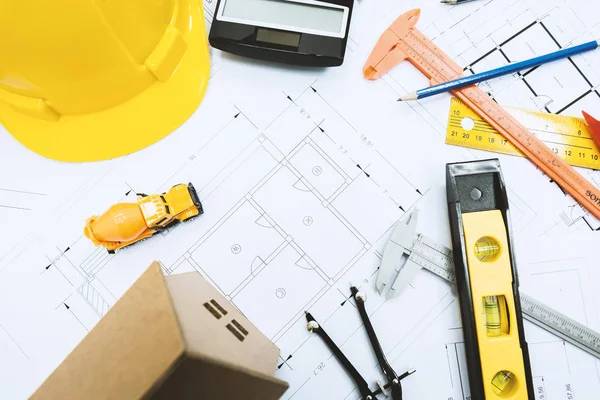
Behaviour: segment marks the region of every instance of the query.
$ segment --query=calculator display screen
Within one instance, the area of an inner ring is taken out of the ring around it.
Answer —
[[[342,38],[345,34],[346,23],[348,8],[321,1],[307,0],[222,0],[221,9],[219,13],[219,19],[231,22],[290,31],[317,34]],[[292,43],[294,39],[289,36],[279,39]]]
[[[300,42],[301,34],[292,32],[279,31],[261,28],[258,30],[256,39],[257,41],[275,44],[294,47],[298,47]]]

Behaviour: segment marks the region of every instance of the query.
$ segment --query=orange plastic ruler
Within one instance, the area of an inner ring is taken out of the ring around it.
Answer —
[[[600,189],[588,181],[557,155],[483,91],[474,86],[451,92],[503,136],[593,215],[600,220]],[[414,9],[400,16],[382,35],[366,63],[363,72],[366,79],[376,80],[403,60],[407,60],[429,78],[432,86],[455,79],[462,75],[463,69],[415,27],[420,15],[420,9]]]

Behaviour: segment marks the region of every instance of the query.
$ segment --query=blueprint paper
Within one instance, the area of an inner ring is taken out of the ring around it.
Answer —
[[[459,308],[450,284],[422,271],[403,295],[389,301],[377,295],[374,286],[381,254],[396,221],[418,207],[420,211],[418,231],[445,245],[450,245],[445,192],[445,163],[499,157],[507,183],[522,291],[600,331],[598,247],[600,225],[527,160],[444,145],[450,96],[444,95],[408,103],[395,102],[402,95],[429,84],[411,64],[403,63],[374,83],[362,79],[362,66],[380,35],[395,18],[413,7],[423,8],[418,27],[472,73],[600,37],[600,5],[584,0],[478,1],[455,7],[441,5],[434,1],[366,0],[356,1],[345,63],[339,68],[315,70],[264,63],[211,51],[211,81],[204,101],[194,116],[172,135],[145,150],[123,158],[100,163],[64,164],[44,159],[26,150],[0,127],[0,227],[0,294],[0,399],[27,398],[101,318],[153,260],[159,260],[166,274],[195,271],[205,276],[282,350],[277,376],[291,384],[283,399],[356,399],[360,397],[349,377],[319,338],[308,333],[303,311],[309,309],[372,385],[383,378],[353,302],[348,299],[351,282],[368,294],[367,308],[386,354],[398,374],[414,366],[418,371],[403,382],[406,399],[469,399]],[[201,217],[112,255],[95,247],[81,235],[85,219],[119,201],[135,201],[135,192],[161,192],[180,182],[194,182],[207,212]],[[593,52],[480,85],[502,104],[574,116],[600,109],[600,52]],[[600,389],[599,361],[526,322],[537,399],[593,400]],[[580,170],[586,177],[600,186],[599,171]],[[206,18],[210,25],[216,2],[206,0]]]
[[[596,238],[572,236],[566,243],[558,235],[549,240],[546,238],[520,245],[528,246],[527,251],[520,251],[517,247],[519,267],[520,290],[558,311],[570,316],[578,322],[600,331],[599,295],[600,275],[597,258],[594,254],[598,243]],[[529,345],[536,392],[541,386],[547,398],[553,398],[554,393],[568,395],[567,385],[571,386],[577,398],[591,399],[595,398],[600,387],[598,371],[599,361],[571,345],[565,345],[563,341],[534,325],[526,323],[526,335]]]

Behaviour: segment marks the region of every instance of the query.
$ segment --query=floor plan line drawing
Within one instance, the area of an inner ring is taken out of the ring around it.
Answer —
[[[402,104],[420,115],[423,119],[432,129],[435,132],[441,137],[445,135],[445,125],[439,122],[439,121],[427,108],[423,106],[421,101],[416,101],[412,102],[405,102]],[[395,78],[393,74],[387,74],[380,79],[385,83],[387,88],[390,90],[399,98],[410,90],[409,86],[404,85]]]
[[[43,201],[46,194],[33,191],[20,190],[9,188],[0,188],[0,208],[14,212],[17,218],[22,215],[22,213],[31,211],[34,206],[39,202]]]
[[[422,232],[448,245],[444,168],[447,162],[492,157],[488,154],[443,145],[450,97],[444,96],[410,104],[397,103],[398,97],[426,82],[411,65],[400,65],[376,83],[361,80],[362,65],[381,31],[410,6],[423,7],[419,28],[472,72],[580,42],[600,29],[590,16],[581,12],[581,1],[494,0],[455,7],[400,0],[356,1],[345,65],[337,69],[313,71],[251,61],[212,50],[209,91],[197,114],[159,145],[117,160],[73,169],[47,162],[39,167],[42,177],[25,170],[0,175],[0,188],[41,194],[13,202],[21,194],[0,189],[0,204],[23,206],[35,223],[0,248],[0,393],[11,399],[26,398],[89,330],[105,315],[151,261],[158,259],[165,274],[199,272],[281,349],[277,375],[291,384],[284,398],[358,399],[354,386],[328,349],[306,330],[305,309],[315,314],[371,383],[381,377],[348,290],[351,282],[367,293],[367,309],[390,361],[398,371],[414,366],[419,371],[405,381],[406,398],[468,399],[469,394],[459,309],[450,285],[423,271],[400,297],[390,301],[379,296],[374,287],[382,252],[396,222],[413,209],[420,208]],[[499,155],[508,184],[522,290],[579,321],[600,330],[598,273],[593,267],[594,230],[600,228],[527,161]],[[81,233],[86,218],[117,202],[134,202],[137,192],[162,192],[181,182],[193,182],[205,207],[205,215],[111,255],[92,245]],[[599,96],[590,95],[600,83],[598,57],[592,54],[501,79],[483,86],[501,104],[566,114],[600,105]],[[536,391],[548,400],[559,400],[574,392],[574,400],[587,400],[600,389],[599,362],[537,327],[525,325],[532,354]],[[5,151],[0,145],[0,167],[10,167],[5,157],[25,157],[11,141]],[[205,17],[210,24],[217,2],[205,0]],[[10,224],[22,210],[0,209]],[[584,171],[585,176],[600,185],[599,172]],[[68,186],[55,177],[62,173],[69,177]],[[539,76],[547,73],[547,85]]]
[[[286,167],[291,170],[296,176],[302,180],[303,178],[297,170],[293,169],[293,164],[290,164],[290,160],[299,152],[301,148],[309,142],[312,148],[312,144],[308,140],[308,136],[314,132],[314,129],[301,144],[291,151],[285,159],[287,164]],[[194,252],[205,241],[211,236],[208,234],[200,239],[198,243],[191,247],[188,253]],[[265,184],[264,178],[259,184],[252,189],[249,193],[253,193],[259,190],[261,186]],[[256,208],[261,206],[246,196],[246,200]],[[226,218],[220,221],[219,225],[226,223],[228,218],[234,213],[230,212],[226,214]],[[231,293],[226,293],[228,292],[222,290],[225,294],[230,295],[235,299],[234,293],[239,290],[239,287],[234,289]],[[236,204],[233,211],[235,211],[235,209],[239,209],[245,202],[241,201]],[[312,189],[313,193],[320,200],[325,202],[325,199]],[[269,175],[274,175],[277,171],[284,167],[278,167],[270,172]],[[261,213],[261,217],[269,215],[261,209],[256,210]],[[320,270],[322,277],[329,278],[326,274],[321,271]],[[359,237],[363,244],[367,244],[363,238]],[[285,232],[280,232],[282,237],[286,237]],[[331,165],[332,165],[330,160],[325,160]],[[243,285],[247,284],[246,280],[241,284]],[[342,174],[338,168],[338,173]],[[308,186],[309,182],[305,181]],[[303,252],[300,248],[301,255]],[[292,246],[296,244],[292,242]],[[263,263],[268,264],[264,260]],[[214,228],[210,230],[214,231]],[[357,254],[357,259],[359,256]],[[349,228],[352,226],[348,226]],[[268,256],[268,258],[272,256]],[[201,266],[198,267],[202,268]],[[317,266],[314,267],[318,268]]]
[[[62,304],[68,312],[73,316],[85,331],[89,332],[90,330],[77,315],[66,302]]]
[[[46,195],[42,193],[31,192],[20,190],[0,188],[0,207],[12,210],[21,211],[31,211],[29,204],[34,203],[38,201],[42,201]]]
[[[86,301],[93,309],[97,313],[99,317],[103,317],[108,311],[110,307],[109,303],[107,303],[89,281],[80,286],[77,290]]]
[[[583,297],[583,290],[581,282],[581,278],[580,273],[578,269],[565,269],[563,270],[553,271],[534,273],[531,274],[531,276],[539,275],[552,274],[568,272],[573,272],[577,274],[577,280],[579,285],[582,304],[586,301]],[[584,308],[583,313],[585,314],[583,315],[584,319],[583,321],[585,325],[589,325],[589,324],[587,312]]]
[[[438,306],[443,307],[443,308],[435,313],[436,315],[431,321],[426,321],[428,322],[426,325],[423,322],[426,322],[425,319],[431,315],[429,313],[425,315],[422,318],[417,324],[417,330],[424,331],[432,324],[439,315],[443,313],[456,302],[456,299],[448,299],[449,294],[445,294],[435,305],[433,309],[429,312],[434,313],[434,309],[438,309]],[[391,348],[390,353],[394,352],[400,345],[403,341],[399,341],[395,346]],[[401,351],[392,361],[394,362],[400,358],[405,351]],[[413,341],[417,339],[414,337]],[[421,325],[425,325],[422,328]],[[409,344],[407,347],[411,345]]]
[[[496,48],[491,50],[478,59],[468,64],[465,70],[474,74],[477,73],[475,67],[486,58],[492,55],[496,51],[500,52],[505,59],[507,63],[513,62],[518,60],[511,59],[502,48],[514,40],[518,40],[519,36],[526,34],[530,30],[540,26],[556,46],[556,51],[566,47],[560,44],[544,23],[543,18],[533,22],[511,37],[498,45]],[[600,98],[600,94],[597,90],[597,85],[592,84],[586,75],[580,69],[571,56],[568,60],[578,74],[582,77],[589,87],[586,91],[578,96],[567,104],[556,110],[552,111],[547,107],[554,101],[550,98],[547,103],[543,105],[543,109],[549,113],[553,112],[557,114],[561,114],[589,94],[594,93]],[[538,94],[528,81],[527,77],[539,69],[541,67],[536,67],[527,71],[516,74],[536,98]],[[566,46],[567,48],[572,43],[567,43]]]
[[[448,353],[448,362],[451,378],[453,375],[453,371],[452,366],[455,366],[458,376],[456,380],[461,394],[464,399],[468,398],[467,395],[470,391],[468,387],[468,376],[463,376],[463,372],[466,368],[464,356],[465,352],[464,343],[450,343],[446,345],[446,348],[449,352],[448,345],[451,345],[454,351],[455,352],[451,360]],[[454,387],[454,377],[451,380],[451,386]],[[451,364],[455,361],[456,363],[455,365]],[[461,355],[463,356],[461,360]]]
[[[1,324],[0,326],[0,331],[11,341],[14,346],[16,346],[25,358],[29,359],[29,357],[27,354],[19,344],[10,334]]]
[[[54,260],[50,259],[50,257],[45,257],[47,258],[49,263],[49,267],[54,267],[62,276],[69,284],[69,285],[73,286],[73,283],[68,279],[57,265],[56,265]]]

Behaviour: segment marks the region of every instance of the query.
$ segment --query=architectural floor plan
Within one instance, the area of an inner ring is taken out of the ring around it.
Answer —
[[[398,373],[413,367],[418,371],[404,381],[405,399],[470,399],[459,309],[451,285],[423,271],[404,294],[389,301],[377,294],[374,285],[381,254],[396,221],[417,207],[420,211],[419,231],[447,246],[450,242],[446,206],[445,163],[499,157],[508,187],[522,290],[582,323],[600,331],[600,271],[597,258],[600,224],[527,160],[444,145],[450,98],[449,94],[407,104],[395,101],[402,95],[428,83],[410,64],[401,64],[375,83],[362,79],[362,66],[379,36],[396,17],[413,7],[423,8],[418,27],[465,67],[468,74],[600,37],[600,6],[585,0],[482,0],[455,7],[440,5],[436,1],[356,0],[345,62],[341,68],[315,70],[258,62],[211,50],[211,79],[207,95],[195,115],[173,134],[142,152],[102,163],[72,164],[52,162],[27,151],[0,127],[0,221],[0,320],[0,399],[22,399],[31,394],[121,296],[153,260],[159,260],[166,275],[194,271],[202,274],[282,350],[277,376],[291,383],[285,399],[359,399],[352,381],[321,340],[307,332],[304,311],[310,309],[370,383],[382,378],[349,291],[352,282],[368,294],[367,308],[388,358]],[[85,219],[120,201],[135,201],[136,192],[163,192],[176,184],[191,182],[198,189],[206,214],[113,255],[93,246],[83,235]],[[499,103],[578,117],[582,108],[600,114],[600,53],[593,52],[480,85]],[[593,400],[600,390],[600,361],[527,322],[537,400]],[[216,1],[205,0],[205,16],[210,26]],[[589,179],[600,187],[600,171],[580,170]]]

